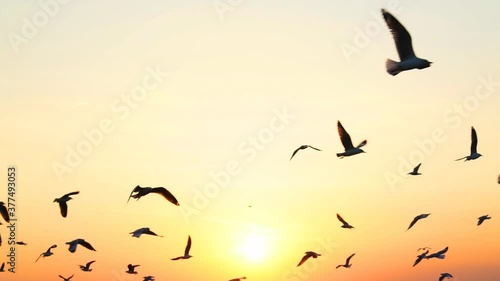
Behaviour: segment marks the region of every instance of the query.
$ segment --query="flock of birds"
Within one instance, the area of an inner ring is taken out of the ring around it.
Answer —
[[[415,55],[410,34],[400,22],[386,10],[382,9],[382,15],[393,36],[399,56],[400,63],[389,59],[386,62],[386,69],[389,74],[394,76],[404,71],[415,69],[423,69],[428,67],[432,64],[427,60],[419,58]],[[336,154],[338,158],[350,157],[364,152],[362,148],[367,144],[367,140],[361,141],[357,146],[353,145],[351,138],[339,120],[337,124],[338,132],[344,151]],[[138,185],[132,190],[127,201],[133,198],[138,200],[146,195],[154,193],[160,195],[176,206],[180,205],[175,196],[164,187],[142,187]],[[449,247],[430,254],[430,248],[426,247],[417,249],[418,255],[412,266],[417,265],[425,259],[444,259]],[[80,191],[73,191],[53,200],[59,205],[61,216],[66,218],[68,214],[68,201],[73,200],[72,196],[78,195]],[[477,159],[482,156],[477,151],[478,138],[475,130],[472,126],[470,155],[458,159],[468,161]],[[69,252],[74,253],[79,246],[91,251],[97,251],[90,243],[80,238],[67,242]],[[162,237],[146,226],[130,232],[132,237],[139,238],[143,235],[148,235]],[[190,254],[192,243],[191,236],[188,236],[186,247],[183,255],[171,259],[174,260],[181,260],[193,258]],[[308,250],[296,266],[301,266],[310,258],[319,258],[321,254]],[[35,262],[53,255],[52,250],[58,246],[54,244],[39,255]],[[406,230],[410,230],[419,221],[431,215],[427,213],[415,216]],[[291,154],[290,161],[294,158],[298,152],[309,148],[318,151],[322,150],[310,145],[302,145]],[[4,203],[0,201],[0,214],[5,221],[9,222],[10,218]],[[127,264],[125,274],[138,274],[137,268],[140,264]],[[97,261],[93,260],[78,266],[83,272],[92,272],[91,266]],[[351,261],[355,254],[354,252],[346,259],[344,264],[338,264],[336,268],[350,268],[352,265]],[[338,213],[336,218],[342,223],[341,227],[347,229],[355,229]],[[421,163],[407,174],[415,176],[422,175],[419,171]],[[486,220],[492,219],[488,214],[478,217],[478,227]],[[442,273],[439,278],[440,281],[454,277],[449,273]],[[143,281],[155,281],[154,276],[147,275],[143,277]],[[70,277],[58,276],[65,281],[69,281],[74,277],[73,273]],[[247,278],[241,277],[228,280],[232,281],[239,281]],[[0,266],[0,272],[4,272],[5,262]],[[18,245],[28,245],[19,240]],[[500,175],[497,180],[500,185]]]

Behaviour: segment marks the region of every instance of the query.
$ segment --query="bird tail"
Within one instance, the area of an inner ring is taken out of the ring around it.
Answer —
[[[389,74],[394,76],[401,72],[401,70],[399,67],[399,63],[390,59],[387,59],[386,64],[386,69]]]

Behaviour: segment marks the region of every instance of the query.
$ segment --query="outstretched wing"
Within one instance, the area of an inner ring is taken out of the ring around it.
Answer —
[[[87,268],[90,267],[91,264],[95,262],[95,260],[88,262],[86,265]]]
[[[349,264],[351,259],[355,254],[354,252],[353,254],[349,256],[346,260],[346,264],[348,265]]]
[[[478,141],[477,134],[474,128],[475,127],[472,127],[471,132],[471,149],[470,147],[471,155],[478,153],[477,152],[477,147]]]
[[[356,148],[360,148],[366,145],[367,144],[367,140],[364,140],[359,144],[358,145]]]
[[[308,147],[314,149],[318,151],[320,151],[322,150],[309,145]]]
[[[293,153],[290,159],[291,161],[292,159],[295,155],[301,148],[300,147],[296,149]]]
[[[417,173],[421,165],[421,163],[419,164],[413,169],[413,173]]]
[[[91,244],[82,239],[83,240],[79,240],[78,244],[79,244],[84,247],[90,250],[95,251],[96,251],[92,246]]]
[[[63,201],[60,201],[59,204],[61,216],[65,218],[67,216],[68,206],[67,208],[67,203]]]
[[[384,9],[382,9],[382,13],[383,17],[391,32],[396,45],[397,50],[401,61],[410,58],[415,57],[412,45],[412,39],[409,33],[401,23],[391,14]]]
[[[161,195],[173,204],[179,206],[179,204],[177,200],[168,190],[163,187],[154,187],[156,188],[152,188],[152,192],[156,193]]]
[[[338,220],[344,224],[345,225],[349,224],[338,214],[337,215]]]
[[[349,134],[346,131],[340,122],[339,120],[337,124],[338,130],[338,132],[342,143],[346,151],[354,148]]]
[[[414,226],[415,224],[419,219],[418,215],[417,217],[414,218],[407,229],[408,230]]]
[[[183,259],[183,257],[181,256],[179,257],[173,258],[170,260],[176,260]]]
[[[308,258],[309,260],[310,255],[306,254],[301,260],[297,266],[297,267],[301,265],[306,261],[307,261]]]
[[[188,236],[188,240],[185,250],[185,256],[188,256],[189,254],[189,253],[191,246],[192,243],[191,238],[192,237]]]
[[[141,233],[143,234],[147,234],[155,236],[161,236],[152,231],[148,228],[146,229]]]
[[[79,191],[74,191],[76,192],[71,192],[67,194],[66,194],[62,197],[66,197],[79,194]]]
[[[8,223],[10,222],[10,219],[9,214],[7,208],[2,204],[4,203],[0,204],[0,213],[4,220]]]

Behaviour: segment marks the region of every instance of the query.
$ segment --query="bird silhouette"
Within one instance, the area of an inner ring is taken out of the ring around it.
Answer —
[[[358,146],[354,147],[350,136],[339,121],[338,120],[337,125],[338,131],[340,139],[344,147],[345,151],[341,153],[337,153],[336,155],[341,158],[350,156],[355,155],[361,153],[366,153],[360,148],[367,144],[367,140],[363,140]]]
[[[132,191],[128,199],[127,204],[131,197],[138,200],[142,197],[147,195],[151,193],[155,193],[160,195],[162,196],[170,202],[175,205],[179,206],[179,204],[177,200],[168,190],[163,187],[140,187],[138,184]]]
[[[192,241],[190,236],[188,236],[188,239],[184,254],[184,256],[181,256],[174,258],[171,259],[173,260],[188,259],[192,257],[189,253],[191,246]]]
[[[75,191],[64,195],[62,197],[54,199],[53,203],[54,202],[60,203],[59,204],[60,212],[63,218],[64,216],[64,219],[67,215],[68,209],[67,202],[70,200],[72,200],[71,196],[79,194],[79,191]]]

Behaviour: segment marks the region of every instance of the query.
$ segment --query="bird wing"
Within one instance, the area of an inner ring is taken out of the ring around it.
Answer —
[[[127,203],[129,202],[130,198],[131,198],[133,193],[139,191],[141,189],[142,189],[138,184],[131,192],[127,201]]]
[[[179,206],[179,204],[177,200],[168,190],[163,187],[154,187],[156,188],[152,188],[152,192],[157,193],[161,195],[173,204]]]
[[[60,201],[59,204],[60,210],[60,214],[61,212],[62,217],[66,217],[67,216],[68,206],[67,208],[67,203],[63,201]]]
[[[420,219],[418,215],[417,217],[414,218],[407,229],[408,230],[414,226],[416,222]]]
[[[65,279],[67,278],[62,277],[64,276],[59,275],[60,278]]]
[[[183,259],[183,256],[179,256],[181,257],[172,258],[171,260],[176,260]]]
[[[191,249],[192,240],[191,242],[191,238],[189,235],[188,240],[185,250],[185,256],[188,256],[189,255],[190,247]]]
[[[87,268],[90,267],[91,264],[95,262],[95,260],[88,262],[86,265]]]
[[[322,150],[309,145],[308,147],[314,149],[318,151],[320,151]]]
[[[348,265],[349,264],[351,259],[355,254],[354,252],[353,254],[349,256],[346,260],[346,265]]]
[[[0,267],[0,271],[3,271],[5,266],[5,262],[4,261]]]
[[[147,234],[156,236],[160,236],[159,235],[152,231],[148,228],[147,228],[143,230],[142,233],[143,234]]]
[[[350,136],[346,131],[340,122],[341,121],[338,121],[337,125],[338,129],[338,132],[342,143],[346,151],[354,148]]]
[[[69,197],[70,196],[79,194],[79,191],[74,191],[76,192],[71,192],[67,194],[66,194],[62,197]]]
[[[474,128],[475,127],[472,127],[471,132],[471,145],[470,152],[471,150],[471,155],[477,153],[477,147],[478,141],[477,134]]]
[[[382,13],[383,17],[391,32],[396,45],[397,50],[401,61],[406,60],[404,59],[415,57],[415,54],[413,50],[412,43],[412,39],[409,33],[405,28],[393,15],[386,11],[387,10],[382,9]]]
[[[310,255],[308,254],[306,254],[301,260],[297,266],[297,267],[301,265],[310,258]]]
[[[413,173],[417,173],[421,165],[421,163],[419,164],[413,169]]]
[[[344,265],[337,265],[336,268],[337,269],[341,267],[344,267]]]
[[[292,159],[295,155],[301,148],[300,147],[296,149],[293,153],[290,159],[291,161]]]
[[[35,262],[37,262],[39,259],[44,253],[40,254],[38,258],[37,258]]]
[[[0,213],[4,220],[8,223],[10,222],[10,219],[8,211],[6,207],[2,204],[0,204]]]
[[[360,148],[366,145],[367,144],[367,140],[363,140],[360,144],[359,143],[357,147],[356,145],[356,148]]]
[[[446,279],[446,275],[442,274],[441,275],[439,279],[439,281],[443,281],[444,279],[445,277]]]
[[[338,220],[344,224],[344,225],[348,225],[348,224],[338,213],[337,216]]]
[[[82,239],[83,240],[79,240],[78,243],[79,244],[88,249],[93,251],[97,251],[91,246],[91,244]]]
[[[442,250],[436,253],[438,256],[444,254],[448,251],[448,247],[447,247]]]

